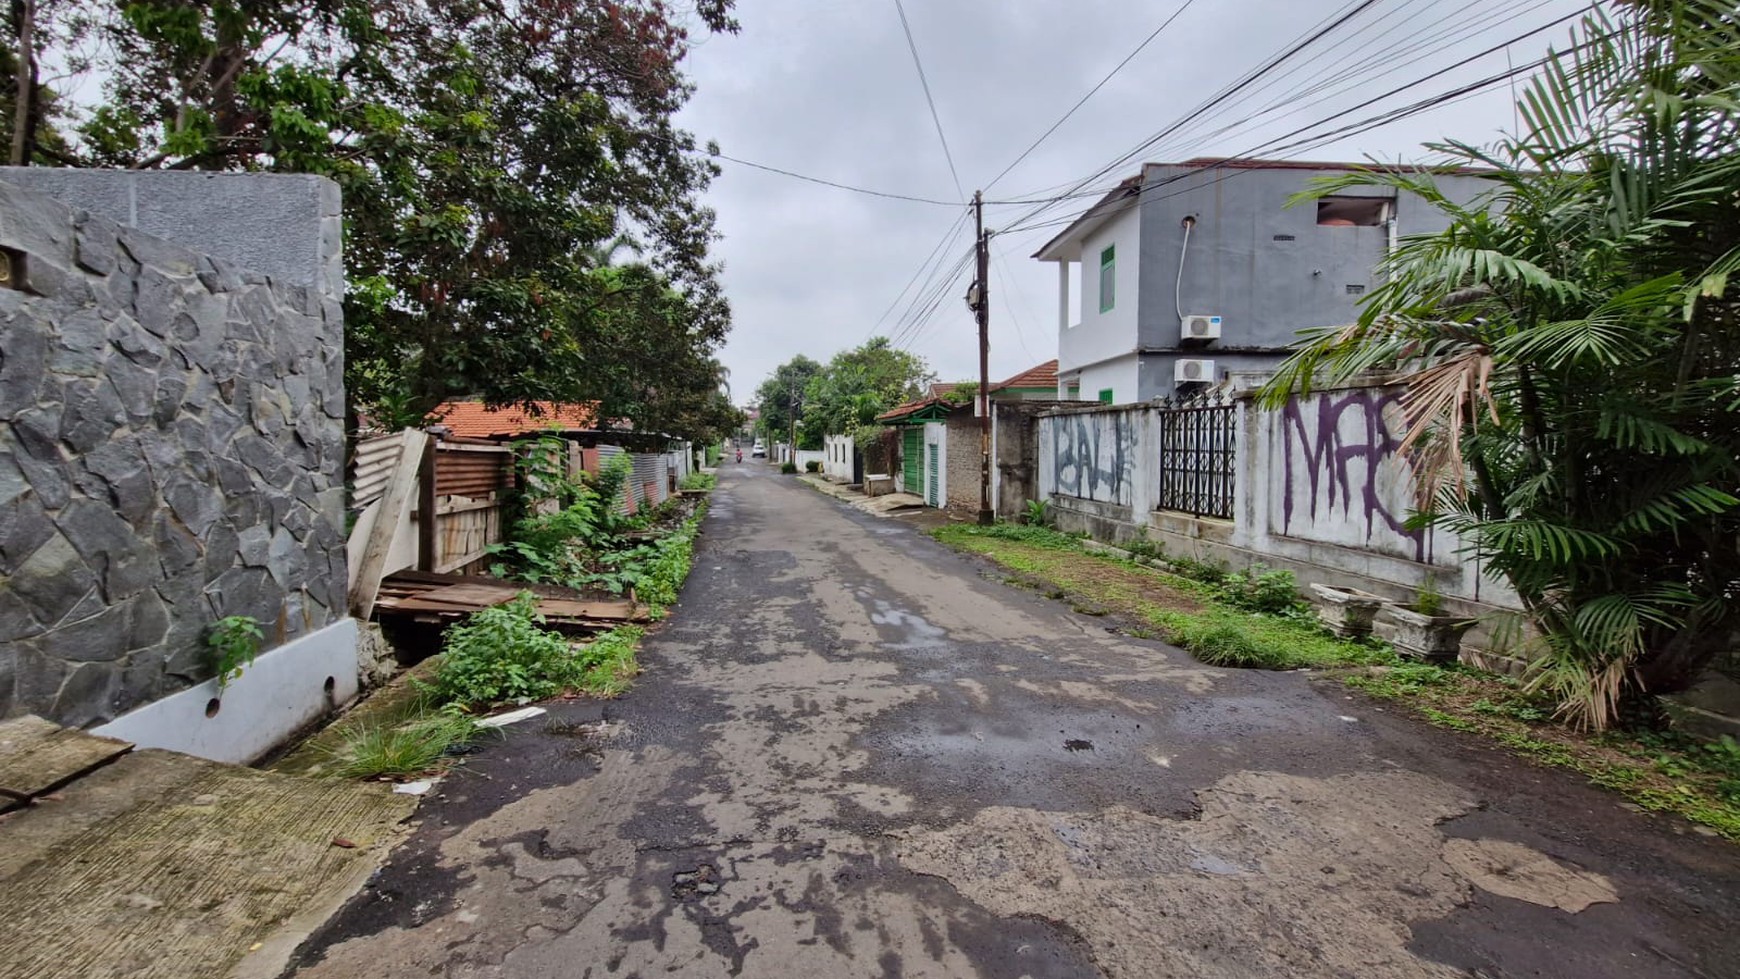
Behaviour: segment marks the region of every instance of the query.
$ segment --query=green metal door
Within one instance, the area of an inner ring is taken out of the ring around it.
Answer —
[[[902,488],[904,492],[916,494],[920,487],[922,443],[922,430],[915,426],[909,426],[903,430],[902,469]]]

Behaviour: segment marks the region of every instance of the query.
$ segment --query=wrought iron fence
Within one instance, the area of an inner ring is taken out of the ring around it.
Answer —
[[[1235,402],[1225,399],[1206,398],[1182,402],[1163,401],[1159,404],[1160,484],[1158,508],[1224,519],[1233,518],[1236,446]]]

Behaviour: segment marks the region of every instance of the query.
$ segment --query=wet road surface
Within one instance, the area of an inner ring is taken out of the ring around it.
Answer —
[[[866,516],[759,464],[725,467],[680,606],[643,648],[644,677],[621,701],[552,704],[550,717],[516,725],[425,801],[418,828],[366,890],[297,952],[297,977],[1079,977],[1740,977],[1740,950],[1727,937],[1740,897],[1740,849],[1632,810],[1567,773],[1535,768],[1396,715],[1305,675],[1220,670],[1004,583],[985,563],[950,552],[903,522]]]

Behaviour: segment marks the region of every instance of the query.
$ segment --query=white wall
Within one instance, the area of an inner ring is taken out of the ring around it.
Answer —
[[[1138,400],[1140,358],[1134,354],[1081,369],[1078,398],[1084,401],[1097,401],[1099,391],[1110,388],[1114,392],[1112,404],[1129,404]]]
[[[214,679],[150,703],[97,728],[92,733],[127,740],[141,747],[172,750],[224,762],[250,764],[329,711],[350,702],[359,692],[357,620],[347,618],[261,654],[220,692]]]
[[[823,471],[829,477],[850,481],[853,476],[853,457],[855,450],[854,438],[844,435],[825,436]]]
[[[1079,366],[1136,350],[1140,235],[1140,208],[1132,208],[1107,221],[1083,240],[1078,276],[1073,284],[1080,303],[1080,324],[1060,330],[1059,339],[1059,371],[1072,371]],[[1115,248],[1115,301],[1112,310],[1100,312],[1099,285],[1099,256],[1109,244]],[[1084,397],[1092,397],[1085,383],[1082,388]]]

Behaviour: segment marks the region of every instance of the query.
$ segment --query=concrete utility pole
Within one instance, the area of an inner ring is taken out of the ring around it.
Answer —
[[[977,519],[979,525],[989,526],[994,523],[995,516],[990,501],[990,467],[991,419],[989,411],[988,370],[988,336],[989,314],[988,280],[989,262],[988,237],[983,222],[982,191],[975,190],[974,203],[976,231],[976,289],[973,296],[978,329],[979,347],[979,380],[978,401],[981,442],[980,503]]]

